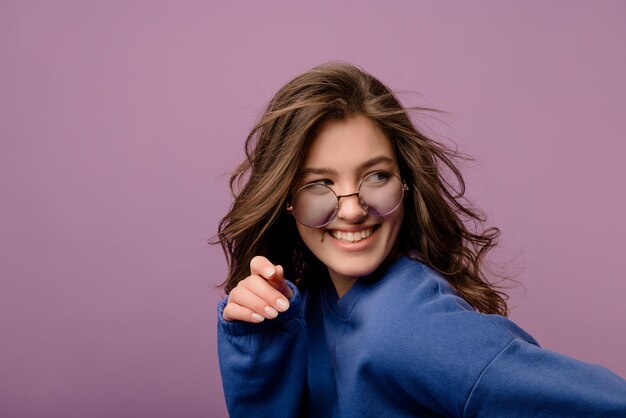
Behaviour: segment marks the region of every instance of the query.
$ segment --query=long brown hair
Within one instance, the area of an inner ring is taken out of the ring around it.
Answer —
[[[405,109],[390,90],[373,76],[350,64],[332,63],[316,67],[296,77],[279,90],[268,105],[263,115],[246,140],[246,159],[232,174],[229,184],[235,200],[231,208],[219,225],[218,236],[229,265],[228,277],[223,284],[227,293],[249,274],[249,262],[255,255],[262,255],[283,266],[287,278],[305,279],[324,272],[324,266],[308,250],[299,237],[293,217],[285,210],[293,184],[309,143],[322,123],[331,119],[343,119],[356,115],[368,116],[387,135],[394,147],[402,177],[410,189],[405,198],[405,214],[397,245],[400,252],[418,259],[441,273],[467,302],[480,312],[507,315],[506,295],[485,277],[485,255],[495,244],[500,232],[497,228],[479,229],[484,217],[464,200],[465,183],[453,160],[456,155],[454,151],[428,138],[414,126],[409,115],[410,110],[425,110],[418,108]]]

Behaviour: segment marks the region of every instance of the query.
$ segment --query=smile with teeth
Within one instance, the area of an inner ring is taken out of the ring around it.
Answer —
[[[350,242],[358,242],[370,236],[373,232],[374,228],[368,228],[370,229],[360,231],[350,232],[346,232],[334,230],[329,231],[333,238],[343,241]]]

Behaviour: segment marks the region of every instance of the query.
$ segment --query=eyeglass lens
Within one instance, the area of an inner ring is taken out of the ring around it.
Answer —
[[[317,183],[313,183],[300,188],[294,196],[292,208],[296,220],[307,227],[321,227],[331,222],[335,217],[339,207],[339,199],[334,191],[328,186]],[[358,197],[360,205],[371,215],[382,216],[389,214],[399,207],[403,197],[404,187],[400,179],[395,175],[377,171],[364,179],[359,188]]]

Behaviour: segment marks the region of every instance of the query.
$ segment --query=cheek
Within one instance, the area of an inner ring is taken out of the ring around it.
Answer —
[[[393,213],[391,218],[388,218],[388,222],[390,226],[391,231],[390,232],[390,244],[393,245],[395,244],[401,231],[403,223],[404,217],[404,208],[405,207],[401,206]]]
[[[296,226],[298,234],[302,240],[306,242],[306,238],[305,240],[306,235],[306,231],[300,224],[296,222]]]
[[[311,228],[306,227],[298,223],[297,224],[297,230],[300,237],[309,250],[314,251],[315,244],[321,242],[323,235],[323,230],[319,229]]]
[[[404,215],[404,205],[399,206],[394,212],[387,217],[387,221],[391,226],[394,229],[398,229],[398,231],[403,223]]]

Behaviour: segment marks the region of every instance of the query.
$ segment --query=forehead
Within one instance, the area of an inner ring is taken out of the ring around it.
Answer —
[[[324,123],[319,129],[309,145],[303,164],[303,169],[321,167],[330,168],[336,171],[356,167],[362,163],[375,157],[384,156],[391,158],[395,164],[396,160],[391,142],[375,123],[363,116],[359,115],[341,120],[331,120]]]

